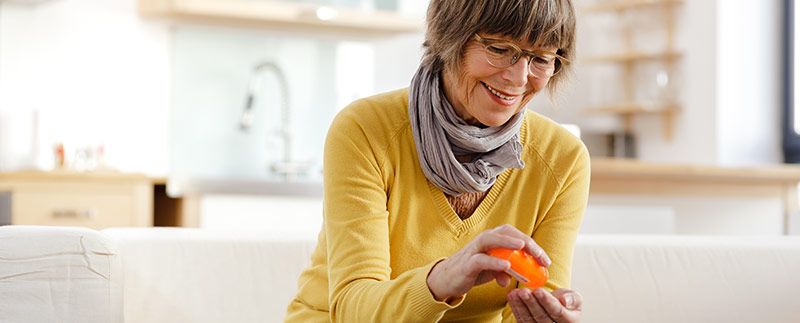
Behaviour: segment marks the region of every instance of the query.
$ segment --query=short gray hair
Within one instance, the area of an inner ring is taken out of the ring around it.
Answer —
[[[461,72],[465,47],[475,33],[501,34],[519,40],[523,40],[539,46],[558,48],[558,54],[572,60],[575,56],[575,38],[576,22],[574,8],[571,0],[431,0],[427,12],[427,29],[423,46],[425,50],[421,63],[437,74],[446,69]],[[572,70],[570,65],[566,65],[561,72],[553,76],[547,85],[551,96],[555,95],[559,86]]]

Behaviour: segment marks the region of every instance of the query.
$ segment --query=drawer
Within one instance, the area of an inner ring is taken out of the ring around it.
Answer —
[[[98,229],[113,227],[144,226],[152,225],[152,195],[147,195],[147,187],[141,187],[137,185],[125,184],[67,183],[20,183],[16,186],[11,195],[11,224],[25,225],[77,226]]]
[[[86,195],[66,193],[59,194],[41,193],[14,193],[12,197],[12,223],[24,225],[44,225],[89,227],[95,229],[100,229],[109,227],[130,226],[135,225],[134,200],[131,195],[110,194]]]

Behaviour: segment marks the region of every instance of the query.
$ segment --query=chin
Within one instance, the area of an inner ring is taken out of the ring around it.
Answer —
[[[478,120],[481,124],[485,126],[492,127],[500,126],[504,124],[510,120],[518,111],[514,112],[516,113],[511,113],[505,112],[501,114],[492,115],[488,116],[484,116]]]

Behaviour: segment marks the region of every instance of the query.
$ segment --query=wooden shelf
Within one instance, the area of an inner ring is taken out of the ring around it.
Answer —
[[[669,51],[657,52],[653,52],[633,51],[608,55],[588,57],[582,60],[582,62],[589,63],[623,63],[641,61],[655,61],[659,60],[664,61],[680,59],[683,55],[681,52],[667,50]]]
[[[634,115],[653,114],[661,114],[664,119],[664,136],[668,141],[672,136],[672,116],[681,110],[681,106],[675,103],[663,104],[649,104],[633,102],[601,106],[597,106],[584,109],[581,113],[588,114],[611,114],[623,116],[625,132],[630,133],[634,130],[632,120]]]
[[[685,2],[682,0],[618,0],[616,1],[607,1],[591,6],[583,8],[585,12],[595,12],[618,11],[645,7],[664,6],[674,6],[681,5]]]
[[[590,57],[578,61],[585,63],[604,63],[619,64],[618,68],[622,70],[621,77],[622,88],[621,99],[622,103],[588,108],[581,111],[586,114],[614,114],[622,117],[626,134],[633,132],[633,117],[642,114],[659,114],[663,120],[664,137],[668,140],[672,137],[672,120],[675,113],[680,111],[680,105],[675,103],[663,104],[647,104],[635,102],[634,92],[639,84],[633,79],[637,63],[652,61],[663,62],[667,71],[671,70],[674,65],[684,54],[674,50],[676,22],[676,11],[674,7],[685,4],[683,0],[597,0],[597,4],[583,8],[583,12],[588,14],[609,12],[619,14],[625,13],[636,14],[656,14],[647,11],[635,12],[625,10],[631,10],[643,8],[655,8],[661,15],[655,16],[663,19],[663,29],[665,33],[664,51],[648,52],[638,50],[634,43],[634,32],[637,26],[633,25],[628,19],[619,19],[618,23],[624,27],[621,32],[624,37],[624,50],[619,53]],[[667,102],[675,102],[676,97],[663,99]]]
[[[266,27],[284,27],[312,29],[316,31],[345,31],[370,34],[387,34],[423,31],[424,23],[421,18],[408,17],[394,12],[376,10],[367,12],[351,8],[330,7],[312,4],[271,1],[237,0],[139,0],[139,12],[141,16],[172,19],[179,21],[248,24]]]
[[[672,113],[680,111],[681,108],[679,104],[659,104],[661,105],[638,103],[633,102],[629,103],[623,103],[592,107],[584,109],[582,113],[591,114],[649,114]]]

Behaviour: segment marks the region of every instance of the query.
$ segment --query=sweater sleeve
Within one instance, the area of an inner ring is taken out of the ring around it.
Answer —
[[[579,228],[583,218],[588,199],[590,179],[590,161],[588,152],[584,146],[580,145],[575,151],[571,163],[564,163],[560,170],[564,177],[554,201],[534,231],[533,238],[545,251],[553,262],[548,269],[550,276],[544,288],[551,291],[561,288],[570,288],[571,272],[574,248]]]
[[[546,252],[553,262],[548,269],[550,276],[544,288],[551,291],[561,288],[569,288],[573,253],[578,230],[581,223],[588,199],[590,176],[590,160],[585,147],[577,151],[577,156],[572,164],[553,204],[535,230],[533,238]],[[505,304],[501,316],[501,323],[517,323],[509,304]],[[523,285],[517,283],[517,288],[528,288]]]
[[[390,135],[376,135],[374,125],[381,123],[369,119],[370,115],[345,109],[334,120],[327,135],[324,152],[324,228],[327,234],[330,318],[332,322],[411,322],[436,321],[442,317],[446,311],[458,305],[436,301],[427,286],[427,276],[438,259],[425,266],[409,270],[391,279],[390,254],[387,201],[388,189],[383,178],[383,159]]]

